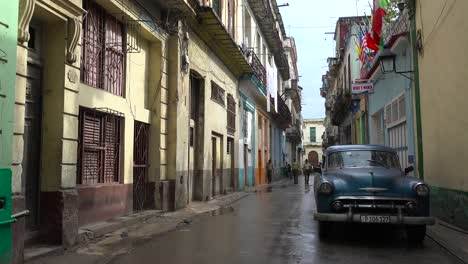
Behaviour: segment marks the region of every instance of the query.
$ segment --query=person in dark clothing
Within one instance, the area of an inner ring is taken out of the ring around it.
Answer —
[[[312,166],[306,158],[304,165],[303,166],[303,171],[305,178],[305,184],[307,185],[309,184],[309,180],[310,174],[312,171]]]
[[[272,180],[273,168],[273,166],[271,160],[272,159],[268,160],[267,169],[267,173],[268,183],[270,184]]]
[[[290,164],[288,163],[287,163],[286,168],[287,174],[287,176],[290,180],[292,177],[292,169]]]
[[[299,167],[295,159],[294,158],[292,165],[292,171],[294,179],[294,184],[298,184],[298,177]]]

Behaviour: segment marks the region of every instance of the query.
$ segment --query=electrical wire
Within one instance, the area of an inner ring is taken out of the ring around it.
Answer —
[[[423,47],[425,46],[430,39],[433,33],[438,29],[440,25],[439,23],[440,19],[444,13],[446,7],[449,1],[450,0],[446,0],[438,17],[435,23],[433,28],[429,34],[428,36],[423,43]],[[452,8],[454,4],[455,4],[457,0],[454,0],[451,6]],[[448,12],[447,13],[448,15]]]

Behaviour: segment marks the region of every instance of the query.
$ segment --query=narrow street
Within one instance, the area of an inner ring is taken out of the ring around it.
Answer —
[[[129,254],[119,255],[109,262],[114,264],[133,263],[271,263],[363,263],[438,263],[460,263],[429,238],[425,239],[424,246],[415,248],[408,246],[403,232],[399,228],[362,225],[339,227],[331,239],[325,242],[319,240],[317,236],[317,224],[312,218],[314,207],[313,186],[304,186],[302,178],[298,186],[291,183],[278,186],[271,190],[250,195],[236,203],[231,209],[214,212],[213,215],[201,216],[185,227],[155,238],[132,249]]]

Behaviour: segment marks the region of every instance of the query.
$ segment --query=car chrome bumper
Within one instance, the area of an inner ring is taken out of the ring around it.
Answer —
[[[361,223],[361,214],[354,214],[350,216],[346,213],[342,214],[328,213],[314,213],[314,220],[328,222],[356,222]],[[436,220],[432,217],[423,217],[403,216],[391,215],[390,218],[390,224],[395,224],[418,225],[434,225]]]

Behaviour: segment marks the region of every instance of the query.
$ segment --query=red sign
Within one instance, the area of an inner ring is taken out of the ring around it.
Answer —
[[[364,82],[366,83],[353,83],[352,86],[352,93],[354,94],[358,94],[366,92],[371,92],[374,90],[373,83],[369,82]]]

